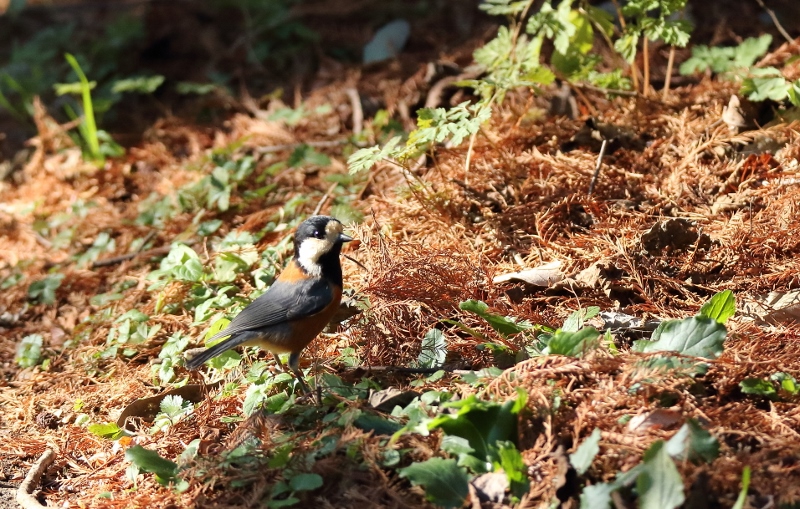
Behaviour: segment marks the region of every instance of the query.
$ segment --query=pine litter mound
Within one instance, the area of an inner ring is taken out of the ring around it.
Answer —
[[[314,342],[305,357],[321,369],[348,376],[336,357],[341,348],[354,347],[364,366],[404,366],[418,357],[421,337],[444,318],[454,318],[491,339],[520,347],[494,333],[484,322],[457,308],[464,299],[483,299],[494,312],[556,327],[574,310],[594,305],[644,318],[686,317],[716,292],[731,289],[741,303],[757,301],[770,292],[797,289],[800,250],[798,136],[795,124],[732,135],[716,123],[731,92],[728,85],[708,81],[675,92],[668,103],[589,96],[602,121],[627,126],[652,141],[639,150],[622,148],[606,156],[592,197],[587,192],[598,155],[583,148],[560,154],[557,150],[581,128],[579,122],[556,119],[523,122],[530,99],[524,94],[511,95],[475,144],[470,171],[463,171],[468,147],[442,148],[413,176],[389,164],[372,169],[355,204],[366,216],[354,230],[362,244],[350,253],[367,269],[345,262],[346,286],[370,302],[367,318]],[[1,189],[3,240],[0,255],[3,280],[19,267],[26,279],[0,293],[3,321],[0,448],[3,482],[17,482],[48,447],[56,450],[57,460],[44,479],[42,495],[48,504],[87,507],[258,507],[281,474],[275,469],[222,468],[219,458],[254,436],[268,453],[292,423],[263,414],[237,422],[227,417],[241,415],[244,388],[200,402],[193,416],[160,433],[137,432],[134,442],[175,459],[191,440],[201,438],[202,454],[188,472],[189,488],[181,495],[158,485],[151,474],[139,476],[136,487],[127,479],[123,446],[74,425],[77,400],[95,423],[111,422],[132,401],[161,391],[151,383],[150,366],[164,340],[176,330],[189,332],[199,344],[207,324],[193,325],[191,313],[160,315],[143,279],[158,261],[135,259],[103,267],[79,268],[69,259],[86,249],[101,231],[113,231],[117,255],[126,253],[135,239],[150,236],[156,246],[167,246],[193,223],[190,214],[178,214],[157,230],[132,223],[152,193],[165,197],[202,176],[209,152],[238,144],[235,154],[255,154],[260,170],[290,153],[294,143],[341,137],[345,125],[337,113],[314,117],[294,127],[236,115],[217,131],[167,119],[154,126],[143,144],[100,171],[87,166],[73,152],[45,143],[17,181]],[[800,501],[799,424],[795,402],[777,402],[744,396],[737,386],[745,377],[767,377],[778,370],[800,378],[797,324],[769,323],[743,315],[735,317],[723,354],[699,381],[706,392],[697,395],[686,378],[641,371],[625,337],[615,338],[621,355],[598,353],[581,360],[553,356],[528,360],[507,369],[486,391],[499,398],[514,397],[517,386],[530,393],[519,447],[529,468],[531,490],[518,507],[546,507],[554,497],[575,505],[577,495],[566,482],[562,459],[596,427],[602,429],[601,451],[588,476],[601,482],[634,464],[653,441],[671,436],[688,417],[698,418],[721,442],[721,456],[710,465],[679,464],[688,489],[707,504],[731,506],[737,495],[743,465],[754,469],[749,499],[754,506]],[[350,427],[336,440],[335,453],[312,467],[326,482],[303,501],[317,507],[426,507],[422,492],[380,465],[382,438]],[[309,215],[330,188],[325,176],[346,172],[340,147],[321,148],[332,160],[330,167],[276,174],[277,198],[210,216],[224,220],[222,233],[236,229],[258,231],[295,196],[309,198],[300,213]],[[97,359],[114,318],[131,308],[148,313],[163,329],[131,358]],[[92,201],[75,233],[78,242],[58,249],[36,231],[35,219],[62,213]],[[492,284],[493,277],[557,260],[574,283],[540,290],[521,283]],[[697,233],[697,241],[678,250],[665,246],[648,253],[641,239],[658,221],[684,218]],[[81,329],[83,320],[103,310],[89,301],[125,279],[135,286],[113,305],[116,315],[97,324],[87,340],[66,349],[62,345]],[[475,339],[446,327],[449,362],[457,369],[476,369],[493,363]],[[40,279],[57,263],[65,276],[52,307],[28,302],[26,282]],[[20,369],[14,361],[16,342],[31,333],[43,334],[49,367]],[[436,455],[437,435],[429,437],[403,436],[399,444],[418,461]],[[745,152],[763,138],[778,140],[782,148],[773,154]],[[405,389],[415,377],[389,373],[375,379]],[[475,390],[450,376],[427,387],[453,387],[465,394]],[[178,302],[186,288],[174,283],[165,297]],[[357,443],[364,463],[355,465],[346,452]],[[632,430],[623,418],[656,417]],[[199,244],[194,247],[210,264],[210,246]],[[243,276],[237,282],[246,296],[254,286]],[[275,245],[283,236],[271,233],[261,243]],[[408,193],[416,177],[429,185]],[[306,430],[309,443],[326,429]],[[672,396],[668,408],[659,403],[664,394]],[[265,146],[288,146],[283,150],[259,151]],[[41,110],[38,124],[51,125]],[[644,390],[628,391],[637,382]]]

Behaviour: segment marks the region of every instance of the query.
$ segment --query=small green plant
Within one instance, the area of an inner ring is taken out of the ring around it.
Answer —
[[[588,485],[583,488],[580,498],[582,508],[605,509],[612,507],[612,493],[635,486],[638,497],[638,507],[651,509],[672,508],[680,506],[685,500],[683,481],[675,465],[675,461],[690,461],[698,463],[710,463],[719,456],[719,442],[694,420],[690,419],[667,441],[660,440],[653,443],[644,454],[640,463],[623,473],[619,473],[613,481]],[[570,456],[570,460],[581,475],[580,470],[586,471],[599,451],[597,445],[600,435],[596,429],[589,438]]]
[[[162,385],[172,382],[175,378],[175,367],[179,365],[182,361],[182,353],[188,345],[191,337],[179,331],[175,331],[167,340],[160,350],[159,355],[160,362],[151,366],[151,374],[155,380],[155,385]]]
[[[179,421],[194,411],[194,404],[189,401],[184,401],[182,397],[178,395],[167,395],[161,401],[159,407],[160,411],[156,416],[152,427],[149,433],[155,433],[159,431],[165,431],[176,424]]]
[[[425,488],[428,500],[447,507],[460,507],[467,495],[467,484],[474,476],[489,472],[504,473],[508,481],[512,497],[517,500],[529,490],[527,469],[516,447],[518,415],[526,405],[527,395],[519,388],[517,398],[499,403],[484,400],[472,395],[462,400],[451,401],[452,395],[444,392],[429,391],[416,398],[404,408],[396,407],[391,416],[407,418],[407,422],[404,427],[394,433],[392,443],[405,433],[419,433],[425,435],[438,429],[445,433],[440,449],[455,459],[433,458],[399,470],[401,476]]]
[[[15,361],[20,367],[25,368],[31,367],[37,365],[41,359],[43,341],[43,337],[39,334],[31,334],[26,336],[18,343],[16,352]]]
[[[797,395],[800,390],[794,377],[782,372],[778,372],[771,375],[768,380],[755,377],[746,378],[738,384],[743,394],[766,397],[771,400],[776,401],[783,399],[790,399]]]
[[[64,274],[58,273],[49,275],[41,280],[31,283],[28,288],[28,297],[42,304],[51,305],[55,303],[56,299],[55,292],[60,286],[64,278]]]
[[[161,328],[160,324],[150,326],[146,323],[151,317],[135,309],[127,312],[115,320],[119,325],[110,329],[107,336],[106,347],[99,355],[102,358],[109,358],[114,357],[119,353],[119,349],[122,348],[122,355],[130,357],[136,354],[137,350],[132,347],[143,343],[155,336]]]

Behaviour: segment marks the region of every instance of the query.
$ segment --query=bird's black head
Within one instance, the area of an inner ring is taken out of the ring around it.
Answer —
[[[343,226],[341,222],[331,216],[313,216],[302,223],[298,226],[294,240],[295,246],[295,257],[302,267],[308,272],[319,276],[327,265],[335,264],[341,272],[338,259],[343,243],[354,239],[343,233]]]

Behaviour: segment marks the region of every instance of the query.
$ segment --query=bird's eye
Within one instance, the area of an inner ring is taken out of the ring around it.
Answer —
[[[322,239],[325,237],[324,232],[322,232],[319,230],[315,230],[313,234],[314,237],[318,239]]]

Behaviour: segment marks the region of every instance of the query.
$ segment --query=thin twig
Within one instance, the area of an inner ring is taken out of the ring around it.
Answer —
[[[258,153],[261,154],[280,152],[288,150],[293,150],[302,146],[309,146],[313,148],[333,148],[353,142],[349,139],[345,138],[344,139],[332,140],[309,141],[305,142],[291,143],[261,147],[254,150]],[[352,143],[355,145],[361,147],[367,145],[362,143]]]
[[[318,203],[312,214],[314,216],[318,215],[325,204],[330,197],[331,194],[335,189],[338,184],[337,182],[334,182],[328,189],[322,197]]]
[[[662,92],[662,101],[666,102],[668,97],[668,93],[670,88],[671,78],[673,69],[675,52],[675,46],[671,46],[668,59],[667,71],[666,72],[665,80]]]
[[[353,126],[352,130],[354,135],[357,136],[361,133],[363,129],[364,115],[360,97],[356,88],[346,88],[345,92],[351,104],[352,114],[352,120]]]
[[[596,166],[590,184],[588,195],[591,196],[594,190],[601,166],[603,157],[607,146],[607,139],[603,139],[598,157]]]
[[[770,17],[779,32],[789,44],[794,44],[794,40],[787,32],[781,24],[778,19],[773,10],[769,8],[764,4],[763,0],[756,0],[760,7],[765,10]]]
[[[173,247],[170,245],[166,245],[144,251],[139,251],[118,256],[95,261],[92,263],[91,268],[97,268],[112,265],[133,259],[139,256],[146,256],[148,257],[168,254]],[[187,241],[181,241],[188,246],[192,246],[200,240],[198,239],[191,239]]]
[[[17,490],[16,495],[16,502],[24,509],[39,509],[44,507],[33,494],[47,468],[52,464],[55,459],[55,454],[53,450],[48,448],[44,452],[32,466],[25,478]]]

